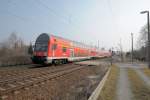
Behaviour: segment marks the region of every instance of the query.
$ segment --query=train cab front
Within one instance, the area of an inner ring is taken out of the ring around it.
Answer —
[[[47,62],[47,58],[46,60],[47,56],[46,52],[36,52],[38,51],[34,52],[34,53],[31,59],[32,59],[32,62],[36,64],[45,64]]]
[[[31,58],[33,63],[38,64],[46,64],[47,62],[47,57],[48,49],[49,35],[45,33],[44,33],[39,36],[38,37],[36,40],[35,44],[32,58]]]

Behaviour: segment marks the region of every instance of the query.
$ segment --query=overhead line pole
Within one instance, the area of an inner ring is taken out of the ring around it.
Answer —
[[[98,41],[98,50],[99,48],[99,39]]]
[[[132,47],[131,56],[131,61],[133,64],[133,33],[131,33],[131,49]]]
[[[147,56],[148,54],[147,60],[148,66],[150,70],[150,35],[149,22],[149,11],[142,11],[141,14],[145,14],[146,12],[147,16],[147,24],[148,36],[147,49]]]

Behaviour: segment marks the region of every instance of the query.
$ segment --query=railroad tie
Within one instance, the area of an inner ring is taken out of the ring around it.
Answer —
[[[33,81],[37,81],[37,79],[36,78],[32,78]]]
[[[46,84],[44,83],[46,82],[41,82],[42,85]]]
[[[26,87],[23,89],[28,90],[29,90],[29,87]]]
[[[46,83],[49,83],[50,81],[51,80],[46,80]]]
[[[30,80],[26,80],[26,82],[32,83],[34,82]]]
[[[20,91],[14,91],[15,96],[16,95],[20,93]]]
[[[18,82],[19,84],[23,85],[26,84],[22,82]]]
[[[1,87],[0,86],[0,91],[5,91],[7,89],[5,89]]]
[[[6,95],[4,95],[0,97],[0,100],[7,100],[8,96]]]
[[[10,84],[7,85],[11,87],[13,88],[17,86],[16,85]]]
[[[36,87],[39,85],[35,84],[32,86]]]

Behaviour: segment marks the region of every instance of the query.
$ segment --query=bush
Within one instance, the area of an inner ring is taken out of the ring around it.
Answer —
[[[10,37],[1,43],[0,44],[0,66],[16,65],[25,64],[31,63],[30,56],[28,53],[28,50],[29,46],[25,45],[22,39],[18,37],[15,33],[13,33],[9,36]]]

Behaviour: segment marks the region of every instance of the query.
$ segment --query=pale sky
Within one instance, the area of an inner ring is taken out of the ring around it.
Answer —
[[[112,48],[112,47],[117,48],[121,38],[124,51],[130,50],[131,46],[130,33],[134,33],[134,37],[135,37],[134,41],[137,41],[141,27],[146,23],[146,14],[142,15],[139,13],[144,10],[150,10],[150,0],[0,0],[0,41],[4,40],[9,36],[11,32],[17,32],[20,37],[27,43],[35,41],[37,36],[42,33],[52,33],[55,35],[63,37],[72,40],[85,42],[87,44],[97,45],[99,40],[99,47]]]

